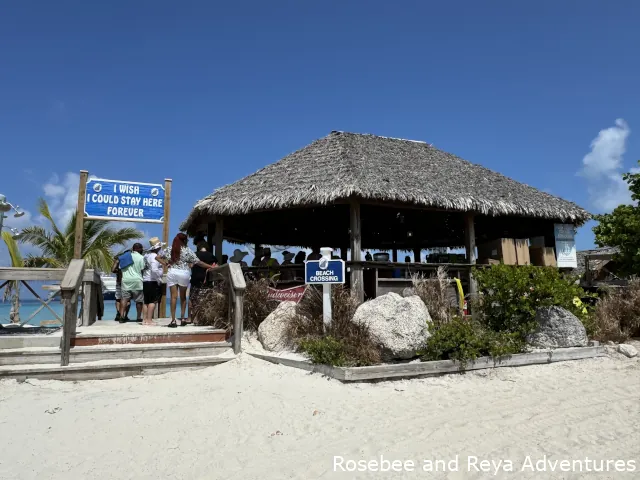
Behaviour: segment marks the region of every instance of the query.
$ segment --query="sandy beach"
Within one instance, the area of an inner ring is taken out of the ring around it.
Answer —
[[[636,478],[640,469],[640,361],[612,353],[608,357],[546,365],[496,369],[430,378],[363,384],[345,384],[314,374],[264,362],[244,353],[234,360],[212,368],[147,377],[74,383],[51,381],[0,381],[0,421],[3,445],[0,460],[0,479],[198,479],[433,478]],[[589,459],[635,461],[635,473],[617,473],[612,463],[608,473],[550,471],[554,460],[583,461]],[[334,462],[346,467],[349,460],[380,460],[381,455],[387,460],[403,460],[401,472],[343,472]],[[449,471],[425,472],[424,460],[446,460]],[[546,455],[547,472],[527,469],[527,456],[534,465]],[[494,464],[484,473],[482,459]],[[405,468],[413,460],[414,472]]]

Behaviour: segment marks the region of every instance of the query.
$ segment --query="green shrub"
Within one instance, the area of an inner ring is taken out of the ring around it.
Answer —
[[[549,306],[558,306],[566,309],[574,314],[589,327],[590,323],[588,308],[579,300],[589,296],[576,282],[576,278],[564,275],[555,267],[521,266],[501,265],[474,269],[474,275],[478,282],[479,297],[476,306],[481,312],[488,327],[495,331],[518,332],[524,336],[536,328],[535,315],[537,308]]]
[[[305,339],[298,342],[299,348],[302,352],[306,353],[314,364],[322,364],[334,366],[345,366],[347,363],[344,343],[331,336],[325,336],[327,337]]]
[[[496,332],[487,329],[478,323],[471,320],[456,318],[437,329],[428,340],[423,350],[419,353],[423,361],[444,360],[454,360],[460,363],[460,370],[464,370],[468,363],[479,357],[486,356],[497,358],[522,352],[525,345],[520,333]]]

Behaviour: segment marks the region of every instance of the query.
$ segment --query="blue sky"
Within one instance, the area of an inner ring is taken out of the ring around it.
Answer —
[[[0,192],[30,213],[14,224],[19,226],[40,221],[35,212],[36,198],[46,195],[61,220],[74,208],[76,173],[83,168],[100,177],[158,183],[166,177],[173,178],[172,233],[199,198],[337,129],[427,141],[445,150],[572,201],[594,212],[605,210],[629,197],[617,176],[640,160],[640,142],[634,132],[640,123],[640,67],[638,61],[640,3],[631,1],[444,2],[426,1],[259,2],[165,1],[25,1],[4,3],[0,23]],[[580,230],[578,249],[592,246],[590,228]],[[156,226],[140,225],[149,235],[161,233]],[[0,249],[0,263],[6,261],[5,249]],[[587,170],[579,176],[586,155]]]

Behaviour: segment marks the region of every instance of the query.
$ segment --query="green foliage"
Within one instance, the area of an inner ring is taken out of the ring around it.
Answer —
[[[39,225],[23,229],[20,241],[38,247],[41,251],[41,256],[28,256],[25,260],[26,266],[37,267],[66,268],[74,257],[74,251],[76,220],[75,212],[61,231],[53,219],[45,199],[39,199],[39,212],[49,223],[51,228],[49,231]],[[86,267],[100,270],[104,272],[109,272],[113,261],[114,247],[123,246],[131,240],[140,238],[144,235],[135,228],[126,228],[116,229],[109,227],[109,221],[85,220],[83,227],[82,257],[86,263]]]
[[[634,205],[619,205],[612,213],[594,216],[595,220],[600,223],[593,228],[595,236],[595,243],[601,247],[616,247],[620,250],[615,259],[619,263],[621,272],[630,275],[640,275],[640,208],[637,204],[640,199],[640,173],[625,173],[622,178],[628,183]]]
[[[483,315],[488,327],[495,331],[517,332],[524,336],[535,328],[535,313],[539,307],[558,306],[569,310],[585,323],[589,324],[589,310],[580,300],[589,296],[576,282],[575,278],[562,275],[557,268],[550,267],[494,265],[490,267],[475,269],[474,274],[478,282],[478,288],[481,296],[477,306]]]
[[[524,341],[519,333],[498,332],[492,331],[473,321],[456,318],[450,322],[441,326],[432,335],[427,341],[423,351],[419,352],[423,361],[443,360],[450,359],[460,363],[460,369],[464,370],[469,363],[479,357],[488,356],[495,358],[503,357],[522,352],[524,348]]]
[[[298,344],[301,351],[307,354],[314,364],[322,364],[334,366],[345,366],[347,362],[344,343],[337,339],[331,336],[319,338],[313,338],[301,340]]]

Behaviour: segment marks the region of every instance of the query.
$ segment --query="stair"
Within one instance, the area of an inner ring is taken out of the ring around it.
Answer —
[[[196,342],[191,343],[141,344],[106,344],[84,347],[75,347],[70,350],[70,363],[73,364],[107,360],[127,360],[157,358],[172,358],[214,356],[230,351],[231,346],[229,342]],[[17,365],[55,364],[60,362],[61,353],[59,348],[47,347],[30,347],[32,348],[0,349],[0,366]]]
[[[233,359],[233,355],[202,356],[173,358],[124,359],[93,361],[63,367],[58,364],[6,365],[0,367],[0,379],[15,379],[22,382],[28,379],[76,381],[83,380],[97,380],[119,378],[128,376],[155,375],[180,370],[188,370],[204,368],[220,364]]]

